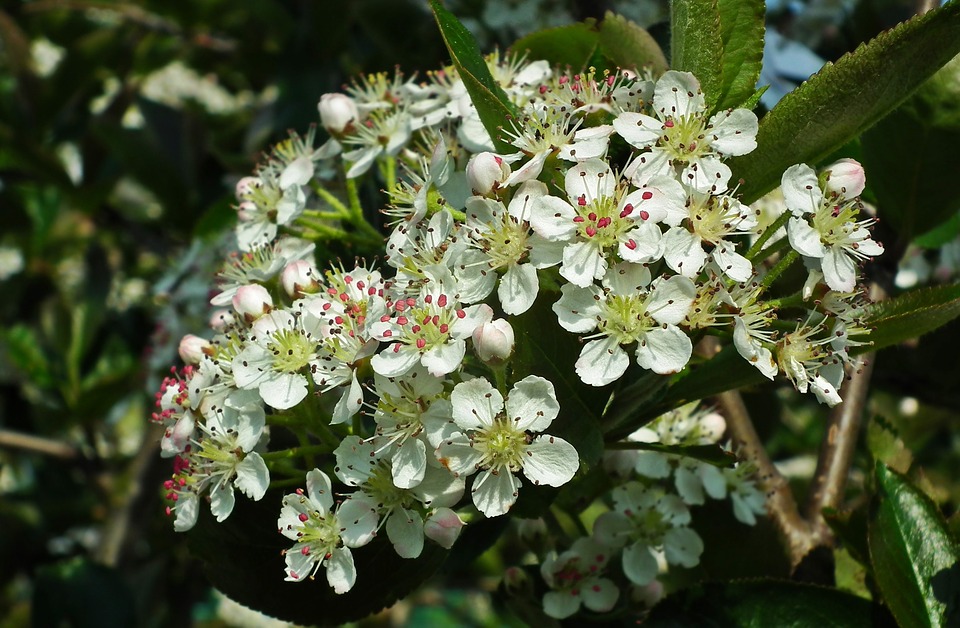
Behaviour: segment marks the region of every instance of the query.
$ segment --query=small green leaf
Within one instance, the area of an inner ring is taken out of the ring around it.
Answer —
[[[920,85],[960,51],[960,1],[950,3],[904,22],[824,68],[780,101],[761,121],[757,138],[758,146],[752,153],[731,159],[729,163],[734,173],[733,180],[746,179],[740,190],[744,202],[752,202],[778,185],[783,172],[787,167],[799,163],[816,164],[832,152],[871,126],[901,103]]]
[[[526,54],[529,61],[544,59],[553,64],[563,67],[567,66],[576,71],[587,67],[598,48],[600,36],[593,21],[589,20],[585,22],[537,31],[518,40],[510,47],[510,51],[519,54]]]
[[[599,43],[602,54],[620,68],[631,69],[649,68],[655,76],[659,76],[669,68],[663,51],[654,39],[645,29],[621,16],[608,12],[600,25]]]
[[[763,0],[718,0],[723,55],[722,84],[721,92],[718,96],[716,110],[739,107],[749,100],[754,93],[760,74],[764,43],[765,21],[765,8]]]
[[[0,338],[7,357],[13,365],[17,367],[34,386],[44,389],[52,387],[54,383],[53,375],[50,363],[43,351],[35,331],[23,324],[17,324],[5,331]]]
[[[881,462],[898,472],[905,473],[909,470],[913,460],[912,452],[905,444],[895,426],[881,415],[874,415],[868,424],[866,438],[868,449],[873,459]]]
[[[483,124],[499,152],[514,152],[513,148],[501,139],[499,130],[511,120],[517,118],[517,111],[503,90],[494,80],[490,72],[475,40],[470,33],[454,15],[444,8],[439,0],[430,0],[430,5],[433,11],[443,39],[450,53],[452,61],[462,79]]]
[[[843,626],[848,628],[873,626],[871,602],[859,597],[831,588],[786,581],[765,579],[728,583],[713,583],[695,586],[669,596],[656,606],[643,623],[644,627],[662,628],[679,626],[756,628],[785,627],[805,628],[813,626]]]
[[[720,10],[717,0],[674,0],[671,4],[671,69],[692,72],[698,79],[711,110],[723,91],[723,73],[724,65]]]
[[[917,289],[892,299],[871,304],[866,309],[865,324],[873,328],[869,337],[873,344],[857,348],[859,353],[877,350],[926,334],[948,323],[960,315],[960,283],[948,285]]]
[[[960,620],[960,552],[947,527],[947,523],[931,500],[904,477],[878,462],[876,468],[877,491],[868,528],[868,540],[874,576],[886,603],[901,626],[957,626]]]

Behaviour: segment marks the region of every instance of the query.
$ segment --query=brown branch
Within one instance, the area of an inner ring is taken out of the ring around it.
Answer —
[[[72,445],[60,441],[0,428],[0,447],[13,448],[69,460],[80,458],[80,451]]]

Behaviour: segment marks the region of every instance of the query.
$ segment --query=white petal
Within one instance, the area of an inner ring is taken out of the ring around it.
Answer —
[[[669,325],[665,328],[656,328],[646,333],[636,352],[637,362],[640,366],[660,374],[669,374],[678,372],[684,368],[689,360],[692,353],[692,344],[690,338],[676,326]]]
[[[631,145],[637,148],[646,148],[656,143],[663,133],[663,124],[659,120],[640,113],[623,112],[613,122],[613,126],[618,134]]]
[[[717,245],[712,254],[714,259],[721,270],[726,276],[738,282],[745,282],[749,280],[753,273],[753,267],[751,262],[737,252],[734,245],[731,242],[721,241]]]
[[[713,128],[709,130],[713,135],[711,142],[713,148],[726,156],[735,156],[747,154],[756,148],[756,135],[758,131],[758,118],[753,112],[746,109],[735,109],[720,112],[711,118],[710,124]]]
[[[351,590],[356,580],[356,570],[354,560],[351,552],[348,548],[345,547],[336,549],[331,553],[331,557],[326,562],[326,571],[327,581],[337,594],[343,594]]]
[[[544,196],[535,200],[532,206],[529,220],[531,228],[540,236],[553,241],[570,239],[577,233],[577,224],[573,222],[576,212],[572,206],[562,199],[552,196]]]
[[[581,597],[572,590],[565,590],[561,591],[549,591],[543,595],[543,605],[544,613],[548,616],[557,619],[565,619],[575,614],[579,609],[581,605]]]
[[[684,527],[668,530],[664,537],[664,551],[668,564],[677,564],[689,568],[696,566],[699,562],[704,546],[702,541],[698,534],[691,528]]]
[[[363,393],[362,388],[357,379],[355,372],[352,372],[350,384],[343,392],[334,409],[331,420],[331,424],[338,424],[343,423],[349,420],[360,410],[363,400]]]
[[[607,264],[596,245],[592,241],[573,243],[564,248],[562,265],[560,269],[560,274],[573,284],[582,287],[588,287],[594,280],[602,277],[606,270]]]
[[[411,490],[418,500],[427,507],[441,508],[453,506],[459,502],[465,489],[465,480],[452,474],[445,468],[428,465],[423,480]]]
[[[559,413],[559,404],[557,400],[554,385],[548,380],[531,374],[515,384],[509,393],[505,403],[506,417],[514,421],[514,426],[520,430],[532,432],[540,432],[547,428]]]
[[[687,277],[696,277],[706,260],[707,256],[703,249],[701,239],[695,234],[690,232],[684,227],[679,226],[669,229],[663,236],[664,259],[669,267]]]
[[[513,315],[519,315],[528,310],[536,300],[539,288],[539,283],[536,269],[530,264],[512,264],[501,279],[498,290],[498,296],[502,307],[505,313]]]
[[[620,257],[626,261],[638,264],[650,263],[660,259],[664,254],[665,246],[659,226],[651,222],[640,222],[637,226],[619,237],[618,252]]]
[[[666,116],[682,117],[696,113],[702,113],[705,109],[705,101],[698,82],[692,73],[671,70],[664,73],[657,81],[654,93],[654,108]]]
[[[590,341],[583,348],[575,365],[577,374],[583,382],[593,386],[602,386],[612,383],[621,377],[629,365],[629,358],[616,339],[608,337],[601,340]]]
[[[457,384],[450,396],[453,409],[452,417],[458,426],[466,430],[474,430],[493,425],[494,419],[504,407],[503,397],[485,378],[476,378],[471,380]]]
[[[325,512],[330,510],[333,505],[333,497],[331,481],[325,473],[317,469],[315,469],[307,473],[306,478],[307,495],[313,501]]]
[[[853,261],[840,246],[831,246],[826,251],[821,263],[824,280],[831,289],[840,292],[851,292],[855,289],[857,270]]]
[[[529,160],[520,169],[514,170],[504,183],[505,186],[509,186],[535,179],[539,176],[542,170],[550,151],[546,150],[536,154]]]
[[[569,482],[579,467],[579,456],[577,450],[568,442],[560,438],[547,435],[540,435],[526,449],[523,470],[525,476],[535,484],[544,484],[557,487]]]
[[[638,451],[634,468],[637,473],[643,476],[656,479],[668,477],[671,471],[671,466],[667,457],[663,453],[652,451]]]
[[[576,203],[579,199],[584,198],[588,204],[598,199],[609,197],[613,194],[616,188],[616,179],[607,163],[600,159],[589,159],[578,163],[568,169],[565,176],[565,189],[570,203]]]
[[[413,511],[399,508],[391,514],[386,523],[386,529],[387,535],[398,555],[404,558],[416,558],[421,554],[424,542],[423,522],[419,514]]]
[[[174,523],[174,529],[178,532],[183,532],[193,528],[198,518],[199,510],[199,499],[195,493],[185,493],[180,494],[175,510],[176,516]]]
[[[235,504],[235,499],[233,485],[229,483],[215,486],[210,493],[210,499],[211,513],[215,516],[218,522],[223,522],[231,514]]]
[[[562,296],[551,308],[557,316],[559,324],[565,329],[573,333],[585,333],[595,329],[597,321],[596,317],[601,313],[600,303],[596,298],[600,293],[599,287],[593,286],[586,288],[580,288],[570,284],[566,284],[561,288]]]
[[[678,493],[685,503],[692,505],[702,505],[705,499],[702,482],[700,480],[699,476],[686,466],[681,466],[676,470],[675,477],[675,486]]]
[[[425,444],[417,438],[407,438],[395,452],[392,462],[393,481],[397,488],[408,489],[417,486],[423,479],[426,468],[426,451]]]
[[[664,280],[655,282],[651,297],[647,307],[650,314],[658,323],[673,325],[679,324],[687,315],[696,295],[696,286],[689,278],[678,276],[674,276]]]
[[[625,262],[621,262],[608,269],[603,279],[603,286],[609,289],[612,294],[620,296],[632,296],[646,289],[652,278],[649,270],[645,265]]]
[[[490,518],[502,515],[508,512],[517,499],[520,482],[513,474],[505,471],[495,474],[490,471],[482,471],[474,480],[472,491],[472,498],[475,505],[486,517]]]
[[[307,156],[300,156],[291,162],[282,172],[279,181],[279,188],[285,189],[293,185],[301,186],[307,184],[313,176],[314,172],[314,167],[313,160]]]
[[[787,208],[791,210],[795,216],[801,216],[805,213],[815,212],[821,204],[823,197],[816,174],[811,167],[805,164],[797,164],[790,167],[783,173],[781,181],[781,188]]]
[[[265,403],[275,409],[281,410],[288,409],[300,403],[307,395],[307,379],[298,373],[275,373],[268,379],[261,381],[258,390]]]
[[[628,177],[635,186],[642,187],[655,178],[662,176],[673,176],[673,169],[669,154],[662,149],[654,148],[648,152],[642,153],[635,158],[624,170],[624,176]]]
[[[681,174],[680,180],[698,191],[706,193],[721,193],[727,189],[732,173],[729,167],[721,161],[717,156],[708,154],[701,157],[686,167]]]
[[[581,591],[581,596],[586,607],[595,612],[601,613],[608,612],[615,606],[619,596],[619,590],[615,584],[610,580],[606,578],[599,578],[592,582],[591,586],[586,586]]]
[[[375,372],[386,377],[398,377],[405,374],[416,364],[420,361],[420,353],[415,349],[397,343],[393,343],[371,358],[371,365]]]
[[[424,524],[424,535],[446,549],[451,549],[458,537],[462,528],[465,524],[456,513],[448,508],[438,508],[429,514]]]
[[[288,550],[285,556],[286,570],[286,581],[299,582],[307,578],[313,570],[316,563],[314,555],[310,554],[304,554],[300,551],[302,546],[298,544]]]
[[[642,586],[651,583],[658,573],[658,568],[657,561],[647,546],[640,543],[635,543],[624,549],[623,554],[622,564],[624,572],[628,579],[635,584]]]
[[[460,365],[465,354],[465,342],[461,340],[449,340],[449,341],[432,348],[422,355],[421,362],[428,370],[430,374],[439,377],[455,371]]]
[[[268,468],[260,455],[255,452],[247,453],[244,459],[236,468],[237,476],[234,480],[234,485],[245,495],[256,502],[262,499],[269,485],[270,479]]]
[[[789,219],[788,228],[788,233],[789,241],[793,249],[805,257],[822,258],[826,253],[826,249],[822,243],[818,232],[807,223],[806,219],[802,218],[793,217]]]
[[[349,547],[359,547],[368,543],[374,538],[379,520],[376,509],[376,505],[373,499],[360,497],[364,493],[357,493],[352,497],[346,499],[337,510],[336,516],[341,528],[341,537],[345,545]]]

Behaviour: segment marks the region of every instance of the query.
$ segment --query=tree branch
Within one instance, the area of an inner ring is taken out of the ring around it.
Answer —
[[[80,454],[78,449],[72,445],[60,441],[0,428],[0,447],[6,447],[20,449],[27,451],[69,460],[79,458]]]

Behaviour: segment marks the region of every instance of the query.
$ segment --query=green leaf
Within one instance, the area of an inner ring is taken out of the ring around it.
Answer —
[[[196,526],[187,535],[191,551],[203,561],[204,572],[211,584],[235,601],[271,616],[304,625],[334,625],[357,620],[386,608],[418,587],[438,569],[448,553],[430,540],[426,541],[421,556],[415,559],[403,559],[397,555],[385,534],[378,535],[370,544],[352,550],[357,572],[357,582],[349,592],[338,596],[328,584],[323,566],[314,579],[297,582],[284,581],[285,564],[282,552],[294,544],[275,530],[283,493],[273,489],[258,503],[238,495],[234,511],[228,519],[218,524],[205,503],[201,503],[200,516]]]
[[[461,78],[485,128],[493,141],[497,151],[504,152],[514,152],[513,148],[501,139],[499,130],[512,119],[516,119],[518,112],[503,90],[494,80],[490,72],[475,40],[470,33],[454,15],[444,8],[439,0],[430,0],[430,5],[433,11],[443,39]]]
[[[645,29],[621,16],[608,12],[600,24],[599,43],[602,54],[620,68],[631,69],[649,68],[655,76],[659,76],[669,68],[663,51],[654,39]]]
[[[869,337],[873,344],[859,347],[857,353],[878,350],[930,332],[948,323],[960,315],[960,283],[927,288],[921,288],[903,294],[895,298],[871,304],[866,309],[865,324],[873,328]]]
[[[734,173],[733,180],[746,179],[740,190],[744,202],[752,202],[778,185],[783,172],[787,167],[802,162],[814,165],[855,136],[864,131],[896,107],[920,85],[960,51],[960,2],[950,2],[943,6],[911,19],[884,33],[823,69],[781,100],[761,121],[757,138],[758,146],[752,153],[731,159],[729,163]]]
[[[724,60],[720,10],[717,0],[674,0],[671,4],[671,69],[690,72],[697,77],[710,109],[717,102],[723,90],[723,78]]]
[[[952,217],[935,228],[913,239],[914,244],[923,248],[930,249],[937,249],[957,238],[960,233],[960,213],[955,213]]]
[[[765,6],[763,0],[718,0],[722,46],[723,46],[722,69],[722,87],[717,99],[716,110],[742,106],[754,93],[760,73],[764,42],[765,22]]]
[[[945,185],[941,173],[945,164],[953,163],[956,158],[956,148],[960,143],[960,83],[960,55],[922,85],[910,99],[868,131],[861,138],[863,162],[867,172],[869,185],[876,198],[878,214],[905,245],[915,234],[928,232],[950,218],[956,218],[960,205],[960,186]]]
[[[600,36],[592,19],[588,21],[534,32],[518,40],[510,47],[510,51],[519,54],[526,54],[529,61],[543,59],[562,67],[568,66],[574,70],[582,70],[588,66],[598,49]]]
[[[825,508],[822,513],[825,521],[834,533],[836,537],[853,558],[869,568],[869,552],[867,542],[867,536],[868,520],[866,506],[854,510],[840,511],[830,508]]]
[[[50,565],[39,570],[33,594],[32,613],[32,626],[69,626],[77,628],[99,628],[105,626],[128,626],[143,625],[137,621],[133,597],[122,576],[117,570],[90,562],[82,557]]]
[[[669,596],[654,608],[642,625],[657,628],[683,626],[713,627],[764,628],[775,626],[779,628],[820,626],[869,627],[874,625],[871,619],[872,606],[867,600],[835,589],[787,581],[765,579],[728,583],[712,583],[691,587]]]
[[[43,389],[49,388],[54,385],[54,379],[49,360],[43,351],[38,338],[34,330],[23,324],[17,324],[3,332],[0,338],[3,342],[2,346],[7,357],[13,365],[17,367],[33,385]]]
[[[868,529],[868,540],[874,576],[886,603],[901,626],[956,626],[960,621],[960,556],[957,544],[950,534],[945,520],[931,500],[904,477],[878,462],[875,469],[877,490]]]

